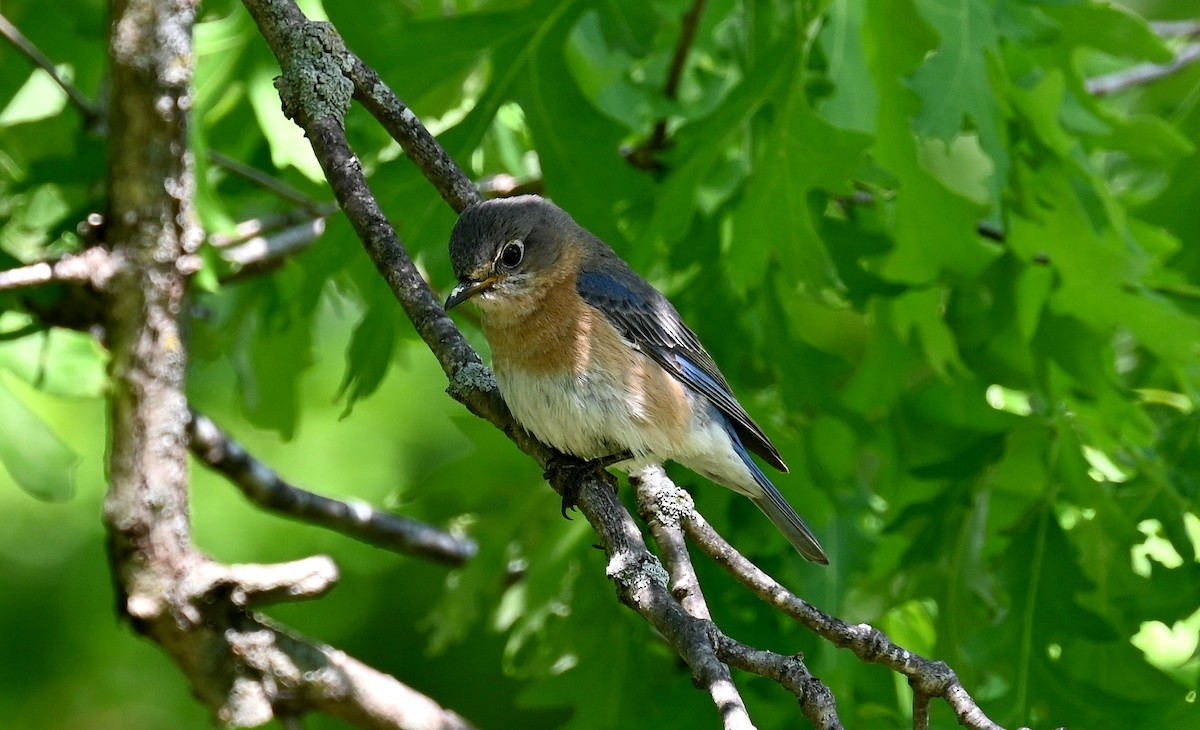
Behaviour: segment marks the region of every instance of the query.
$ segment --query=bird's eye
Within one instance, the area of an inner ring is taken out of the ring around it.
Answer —
[[[524,252],[524,246],[522,242],[518,241],[512,241],[504,245],[499,256],[499,261],[502,266],[506,268],[514,268],[520,264],[523,258]]]

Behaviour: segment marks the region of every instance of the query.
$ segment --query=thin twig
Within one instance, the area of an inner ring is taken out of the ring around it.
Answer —
[[[214,244],[220,257],[236,267],[235,271],[221,277],[221,283],[227,283],[272,270],[311,246],[325,231],[326,218],[318,216],[291,226],[270,232],[269,235],[252,235],[236,241],[224,239],[219,247]]]
[[[315,215],[327,218],[338,210],[334,203],[316,201],[311,197],[292,186],[247,164],[214,150],[209,150],[207,157],[210,162],[258,185],[284,199],[296,203]]]
[[[59,72],[53,61],[46,56],[7,19],[4,15],[0,14],[0,33],[30,61],[50,75],[53,80],[67,95],[72,104],[76,107],[84,118],[86,124],[90,126],[102,118],[103,114],[85,95]]]
[[[348,76],[354,85],[354,98],[382,124],[453,210],[460,212],[471,205],[482,201],[482,196],[469,179],[401,99],[381,80],[376,72],[353,54],[346,51],[350,68]]]
[[[1088,80],[1086,84],[1087,91],[1094,96],[1103,97],[1162,79],[1178,72],[1200,59],[1200,43],[1189,43],[1182,48],[1171,62],[1164,64],[1140,64],[1128,69]]]
[[[661,466],[656,464],[630,475],[639,514],[649,527],[662,555],[671,578],[671,592],[689,614],[701,619],[712,619],[689,553],[680,524],[684,516],[694,511],[694,504],[690,494],[670,480]]]
[[[480,193],[486,198],[510,197],[520,195],[533,194],[542,195],[545,191],[544,180],[539,177],[522,182],[511,175],[501,173],[482,180],[476,186]]]
[[[453,566],[462,565],[474,555],[477,548],[472,540],[457,537],[411,518],[380,512],[364,504],[351,504],[315,494],[285,481],[226,434],[210,419],[193,411],[188,433],[191,452],[210,468],[223,474],[253,502],[273,512],[307,523],[322,526],[375,546]]]
[[[664,98],[674,101],[678,94],[678,89],[690,50],[693,45],[706,0],[694,0],[693,5],[682,15],[680,35],[674,51],[663,90]],[[638,168],[648,170],[662,170],[662,164],[655,158],[656,154],[668,146],[667,132],[668,120],[663,117],[656,121],[651,136],[625,154],[628,162]]]

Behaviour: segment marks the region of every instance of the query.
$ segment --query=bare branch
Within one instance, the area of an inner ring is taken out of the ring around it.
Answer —
[[[672,594],[688,614],[696,618],[708,621],[711,617],[685,543],[680,524],[683,514],[695,510],[691,496],[672,482],[660,465],[652,465],[629,477],[634,489],[640,515],[648,525],[664,559],[670,580],[669,587]],[[738,691],[726,666],[718,663],[707,676],[697,676],[717,707],[726,730],[742,730],[754,727],[744,702]]]
[[[1103,97],[1162,79],[1178,72],[1200,59],[1200,43],[1189,43],[1182,48],[1171,62],[1164,64],[1140,64],[1128,69],[1088,80],[1086,84],[1087,91],[1094,96]]]
[[[350,66],[349,77],[354,85],[354,98],[383,125],[448,204],[457,212],[481,201],[482,197],[463,172],[416,116],[380,78],[376,72],[354,55],[346,52]]]
[[[223,474],[253,502],[278,514],[333,530],[372,545],[450,565],[462,565],[476,553],[476,545],[469,539],[456,537],[417,520],[378,511],[365,504],[351,504],[312,493],[286,482],[271,469],[252,457],[206,416],[192,412],[188,433],[193,454],[212,469]]]
[[[543,195],[545,191],[544,181],[540,177],[522,182],[508,174],[502,173],[483,179],[478,183],[477,188],[482,195],[487,198],[508,197],[529,194]]]
[[[377,671],[333,648],[304,640],[258,616],[237,617],[226,634],[232,654],[251,676],[245,681],[248,711],[263,705],[274,706],[276,714],[292,714],[305,709],[319,710],[364,728],[379,730],[470,730],[471,726],[464,719],[390,676]],[[269,696],[258,696],[259,687],[270,687],[273,691]]]
[[[1169,21],[1155,21],[1150,23],[1150,26],[1153,31],[1164,38],[1189,37],[1200,36],[1200,19],[1193,19],[1189,20]]]
[[[789,591],[735,550],[694,510],[683,520],[684,529],[690,539],[737,580],[767,603],[836,646],[848,649],[864,661],[883,665],[907,677],[916,691],[943,698],[957,714],[961,724],[974,730],[1004,730],[986,716],[962,686],[954,672],[942,662],[926,659],[892,643],[883,632],[867,624],[851,625],[816,608]]]
[[[53,61],[46,56],[4,16],[0,13],[0,35],[6,39],[35,65],[45,71],[66,94],[71,102],[83,116],[86,124],[90,126],[101,120],[103,116],[102,111],[96,106],[76,87],[59,72]]]
[[[930,696],[927,694],[918,690],[914,690],[913,701],[913,719],[912,724],[913,730],[929,730],[930,724]]]
[[[327,558],[318,557],[277,565],[218,565],[196,550],[191,542],[188,514],[187,426],[190,420],[184,393],[186,354],[179,320],[187,278],[179,263],[192,256],[202,237],[193,212],[194,174],[187,147],[187,115],[193,58],[191,44],[194,0],[130,0],[112,3],[113,112],[109,178],[110,218],[107,241],[127,265],[118,268],[109,287],[106,317],[110,331],[112,386],[109,461],[110,487],[103,506],[110,556],[118,590],[118,605],[137,630],[160,644],[187,675],[198,698],[216,711],[217,719],[228,727],[260,726],[279,714],[293,716],[314,708],[370,728],[395,730],[464,729],[468,724],[418,693],[328,647],[303,641],[246,612],[246,605],[318,596],[333,586],[338,571]]]
[[[671,579],[671,592],[689,614],[701,619],[712,619],[688,552],[681,527],[684,517],[694,511],[694,503],[689,493],[670,480],[660,465],[652,465],[630,476],[640,516],[647,523],[663,557]]]
[[[54,261],[40,262],[0,272],[0,291],[5,291],[40,286],[53,283],[71,283],[88,285],[98,290],[104,290],[115,275],[119,267],[119,257],[102,248],[94,247],[75,255],[68,255]]]
[[[248,564],[226,565],[210,561],[199,561],[183,579],[183,592],[193,602],[210,602],[227,598],[236,607],[249,607],[316,598],[322,596],[334,587],[339,577],[336,565],[327,556],[315,556],[291,562],[275,564]]]
[[[237,267],[236,271],[220,279],[224,283],[273,270],[290,258],[307,249],[324,234],[326,218],[318,216],[270,233],[270,235],[252,235],[239,240],[223,239],[220,245],[214,243],[221,258]]]
[[[841,730],[842,725],[836,711],[835,699],[828,687],[810,673],[800,656],[784,656],[770,652],[751,648],[718,633],[714,639],[719,657],[731,665],[748,672],[774,680],[797,697],[804,715],[818,730]]]

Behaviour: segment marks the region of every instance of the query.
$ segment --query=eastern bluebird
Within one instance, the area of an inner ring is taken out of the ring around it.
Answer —
[[[712,359],[669,301],[636,273],[606,244],[576,223],[565,211],[540,197],[528,195],[484,202],[466,209],[455,224],[450,242],[451,261],[459,282],[446,301],[446,310],[473,298],[482,310],[482,329],[492,351],[494,373],[503,396],[517,421],[542,442],[587,461],[628,455],[617,467],[628,470],[670,459],[752,500],[807,560],[824,564],[829,560],[816,538],[752,459],[750,450],[780,471],[788,471],[778,451],[741,406]]]

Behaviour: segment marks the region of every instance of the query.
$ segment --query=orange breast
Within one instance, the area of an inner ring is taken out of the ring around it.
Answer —
[[[533,390],[512,388],[504,394],[516,414],[526,413],[524,425],[548,443],[556,443],[553,432],[569,427],[581,433],[590,433],[638,453],[670,458],[685,443],[693,412],[683,385],[642,352],[624,340],[603,314],[583,302],[575,290],[575,276],[571,273],[537,292],[537,301],[523,302],[513,309],[523,312],[519,319],[484,316],[484,332],[492,349],[494,369],[501,381],[539,377],[555,382],[553,387],[538,389],[537,398],[559,402],[528,404],[511,400],[535,395]],[[589,422],[572,425],[562,422],[576,415]]]

